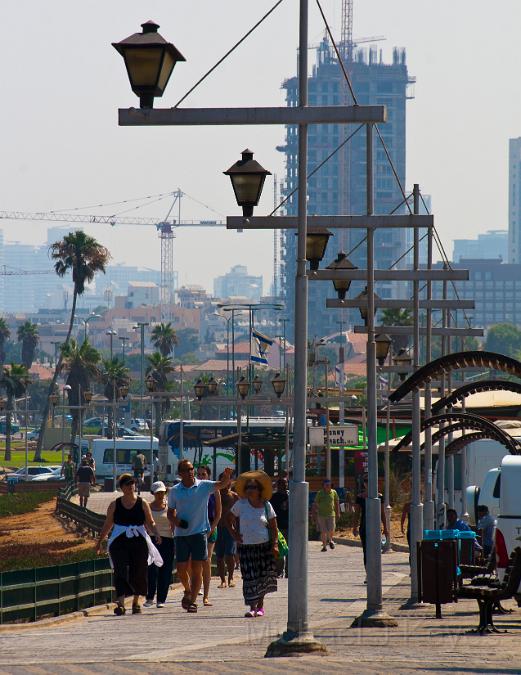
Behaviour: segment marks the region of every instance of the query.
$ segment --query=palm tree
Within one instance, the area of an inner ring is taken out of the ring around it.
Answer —
[[[38,326],[30,321],[26,321],[18,327],[17,334],[18,342],[22,342],[22,363],[29,371],[35,358],[36,349],[39,339]]]
[[[154,345],[159,351],[163,357],[167,357],[173,352],[174,346],[178,343],[176,332],[171,323],[169,322],[166,324],[162,322],[154,327],[151,334],[151,340]]]
[[[72,417],[71,430],[71,443],[74,443],[78,432],[80,416],[80,406],[85,406],[85,392],[89,390],[91,379],[98,376],[98,365],[101,359],[100,353],[86,341],[80,345],[75,338],[71,338],[69,342],[62,348],[62,370],[68,373],[66,384],[70,386],[68,393],[68,399]]]
[[[169,390],[170,384],[167,377],[175,370],[172,358],[168,356],[164,356],[159,352],[155,352],[148,357],[148,366],[146,372],[147,376],[154,380],[157,390],[164,392]],[[154,401],[155,413],[155,434],[159,435],[160,426],[162,415],[168,410],[170,401],[166,398],[159,398]]]
[[[50,258],[55,261],[54,267],[57,275],[62,278],[71,270],[74,287],[72,305],[68,331],[64,343],[64,347],[68,344],[72,332],[75,316],[77,298],[84,293],[86,284],[94,279],[96,272],[105,272],[106,266],[111,256],[108,250],[95,239],[80,230],[71,232],[61,240],[56,242],[50,246]],[[54,374],[49,386],[48,395],[44,406],[41,426],[34,461],[41,461],[41,452],[49,411],[49,396],[54,392],[57,379],[62,365],[63,349],[55,365]]]
[[[108,436],[111,439],[114,422],[114,402],[120,398],[118,390],[122,387],[129,387],[131,380],[130,371],[118,357],[116,355],[111,359],[107,359],[103,360],[101,369],[99,373],[99,378],[104,386],[104,394],[111,404],[108,410],[109,413]]]
[[[12,433],[11,428],[12,418],[12,414],[15,398],[23,395],[26,391],[27,387],[31,381],[28,370],[23,364],[12,364],[9,366],[3,366],[0,376],[0,388],[5,390],[7,398],[6,411],[6,431],[5,458],[6,462],[11,460],[11,439]]]
[[[6,356],[5,349],[5,344],[8,340],[10,336],[10,330],[6,321],[4,318],[0,318],[0,367],[4,366]]]

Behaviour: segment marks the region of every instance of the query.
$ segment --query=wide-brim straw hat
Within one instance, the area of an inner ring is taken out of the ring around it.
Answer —
[[[271,499],[273,492],[272,481],[269,475],[261,470],[254,470],[245,472],[239,475],[235,482],[235,490],[241,498],[246,498],[245,486],[249,481],[254,480],[260,483],[262,487],[262,498],[266,500]]]

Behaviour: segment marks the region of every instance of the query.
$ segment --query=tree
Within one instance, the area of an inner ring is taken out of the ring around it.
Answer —
[[[114,404],[120,397],[120,387],[130,387],[131,378],[129,370],[121,360],[116,356],[111,359],[107,359],[103,360],[101,369],[99,373],[99,378],[104,387],[104,395],[111,404],[108,409],[108,437],[111,438],[115,420],[114,417]]]
[[[54,268],[57,275],[62,278],[70,271],[72,275],[72,279],[74,286],[73,297],[68,331],[64,343],[64,347],[69,343],[74,323],[77,300],[85,291],[86,284],[94,279],[96,272],[105,272],[106,265],[111,257],[109,251],[92,237],[80,230],[71,232],[61,240],[54,243],[50,246],[50,258],[55,261]],[[49,398],[47,398],[43,411],[42,420],[34,461],[41,461],[41,451],[49,413]],[[62,351],[55,366],[54,374],[49,386],[49,397],[55,390],[56,382],[62,366],[63,351]]]
[[[6,462],[11,460],[12,413],[14,408],[14,402],[16,398],[24,395],[30,382],[30,377],[27,368],[21,364],[12,364],[9,366],[3,366],[0,376],[0,388],[4,389],[7,397],[6,412],[6,431],[5,458]]]
[[[406,309],[385,309],[381,311],[381,323],[385,326],[413,326],[413,318],[411,312]],[[405,335],[394,335],[392,338],[393,350],[396,354],[401,349],[406,349],[409,344],[409,336]]]
[[[85,392],[90,390],[91,379],[98,376],[98,367],[101,357],[98,351],[86,341],[80,345],[75,338],[71,338],[69,342],[62,347],[62,370],[68,373],[66,384],[70,386],[68,393],[68,400],[72,417],[71,430],[71,443],[74,443],[79,430],[80,411],[79,406],[85,406]]]
[[[0,318],[0,368],[4,365],[6,358],[6,353],[5,349],[6,347],[6,343],[9,339],[10,335],[10,330],[6,321],[4,318]]]
[[[515,325],[507,323],[492,325],[488,330],[485,345],[486,350],[502,354],[508,356],[514,357],[521,348],[521,331]]]
[[[23,364],[29,371],[35,358],[36,348],[38,344],[39,338],[38,326],[30,321],[26,321],[18,327],[17,334],[18,342],[21,342],[22,346],[21,356]]]
[[[146,371],[147,377],[151,377],[154,381],[156,385],[156,389],[163,392],[170,390],[170,384],[167,377],[175,370],[172,358],[168,356],[164,356],[159,352],[155,352],[147,357],[149,364]],[[161,399],[159,398],[154,401],[155,413],[155,434],[159,436],[160,424],[163,415],[169,408],[169,399],[165,397]]]
[[[192,328],[184,328],[176,331],[177,340],[175,353],[176,359],[181,359],[188,354],[193,353],[199,348],[199,331]]]
[[[168,357],[173,352],[174,346],[178,343],[176,332],[171,323],[169,322],[166,324],[162,322],[154,327],[151,334],[151,340],[153,344],[159,351],[163,357]]]

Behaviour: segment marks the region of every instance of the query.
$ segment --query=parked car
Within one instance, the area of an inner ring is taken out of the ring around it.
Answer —
[[[83,426],[86,427],[100,427],[107,424],[107,418],[103,418],[98,416],[99,417],[94,417],[88,418],[83,421]]]
[[[53,476],[56,469],[60,470],[61,467],[52,466],[29,466],[27,469],[27,474],[25,467],[19,469],[8,476],[8,478],[14,478],[21,481],[32,481],[35,477],[44,475],[50,478]]]
[[[0,434],[4,434],[5,435],[7,431],[5,418],[4,420],[0,420]],[[20,430],[20,426],[12,421],[11,426],[11,433],[18,433]]]
[[[66,479],[61,475],[61,467],[57,467],[50,473],[44,473],[37,475],[33,477],[32,482],[62,481]]]
[[[120,426],[118,428],[116,433],[117,437],[128,436],[134,437],[142,435],[129,428]],[[99,432],[99,434],[105,437],[108,437],[109,431],[109,427],[103,427]]]
[[[148,428],[146,424],[144,419],[140,418],[134,418],[130,420],[130,422],[129,426],[131,430],[139,432],[146,431]]]

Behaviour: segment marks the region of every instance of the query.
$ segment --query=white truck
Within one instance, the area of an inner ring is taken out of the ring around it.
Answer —
[[[151,459],[151,453],[157,456],[159,445],[157,438],[155,438],[151,441],[150,437],[144,436],[138,436],[134,437],[128,437],[121,439],[116,439],[115,443],[116,451],[116,463],[114,467],[114,440],[105,438],[94,439],[89,443],[93,458],[96,463],[96,477],[97,481],[102,481],[106,478],[114,476],[114,469],[117,476],[123,473],[132,471],[132,465],[135,455],[142,451],[147,460],[147,469],[144,474],[149,476],[149,471]]]
[[[499,493],[499,512],[495,535],[496,559],[498,577],[502,580],[508,563],[509,557],[515,548],[521,546],[521,456],[515,455],[508,455],[503,458],[498,476],[496,480],[496,493]]]

